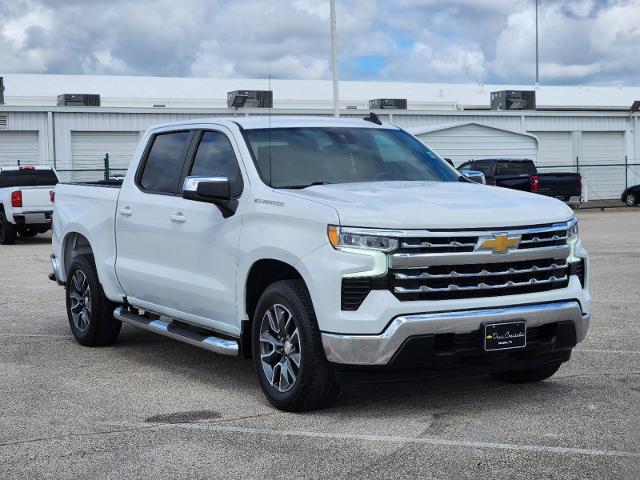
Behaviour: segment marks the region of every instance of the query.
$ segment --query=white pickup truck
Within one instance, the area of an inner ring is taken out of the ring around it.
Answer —
[[[56,190],[51,278],[66,286],[66,304],[71,330],[81,344],[91,346],[111,343],[124,322],[225,355],[252,357],[264,393],[275,407],[295,411],[322,407],[332,401],[345,373],[417,371],[421,374],[488,373],[505,382],[531,382],[548,378],[569,358],[573,347],[585,338],[589,323],[588,256],[578,237],[577,222],[571,209],[555,199],[470,182],[410,134],[372,116],[362,119],[306,118],[220,118],[169,124],[150,129],[143,138],[122,184],[60,184]]]
[[[0,167],[0,244],[7,245],[14,243],[18,234],[23,237],[31,237],[49,230],[51,226],[51,216],[53,211],[54,189],[58,181],[55,171],[50,166],[17,166],[13,167]]]

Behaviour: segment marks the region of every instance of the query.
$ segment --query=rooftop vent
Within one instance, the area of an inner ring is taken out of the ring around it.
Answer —
[[[100,106],[101,102],[99,94],[62,94],[57,96],[57,106]]]
[[[491,110],[536,110],[536,100],[535,91],[498,91],[496,92],[491,92],[490,105]]]
[[[273,108],[273,92],[270,90],[235,90],[227,93],[227,106],[230,108]]]
[[[7,114],[0,114],[0,129],[6,129],[8,126],[8,119]]]
[[[369,101],[369,109],[407,109],[407,99],[397,99],[382,98],[378,99],[374,99]]]

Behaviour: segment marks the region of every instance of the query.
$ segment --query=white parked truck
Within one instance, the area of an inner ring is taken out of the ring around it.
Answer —
[[[577,222],[571,209],[556,199],[470,182],[410,134],[371,115],[364,119],[304,118],[221,118],[174,123],[150,129],[143,138],[122,183],[60,184],[56,190],[51,278],[66,287],[66,304],[71,330],[80,344],[92,346],[114,342],[123,322],[219,353],[252,357],[264,393],[275,407],[292,411],[324,407],[335,397],[344,372],[417,372],[421,374],[488,373],[505,382],[531,382],[548,378],[569,358],[573,347],[586,337],[590,316],[587,255],[578,236]]]
[[[54,191],[55,186],[58,182],[57,175],[51,166],[16,166],[14,167],[0,167],[0,244],[7,245],[14,243],[18,234],[23,237],[31,237],[47,231],[51,228],[51,216],[53,211]]]

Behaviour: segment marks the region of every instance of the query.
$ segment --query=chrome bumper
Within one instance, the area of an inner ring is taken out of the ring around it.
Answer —
[[[590,314],[584,314],[577,300],[533,305],[462,311],[407,315],[396,317],[382,333],[377,335],[350,335],[327,333],[322,333],[322,340],[326,356],[330,362],[355,365],[387,365],[407,339],[413,336],[446,333],[463,334],[480,329],[483,323],[525,319],[529,328],[560,321],[573,321],[576,329],[576,335],[578,343],[585,338],[589,324]]]

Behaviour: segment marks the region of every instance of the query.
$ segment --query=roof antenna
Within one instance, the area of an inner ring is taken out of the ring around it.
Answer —
[[[378,125],[382,125],[382,123],[378,116],[374,112],[370,112],[369,115],[369,116],[363,118],[363,120],[368,121],[374,123]]]

